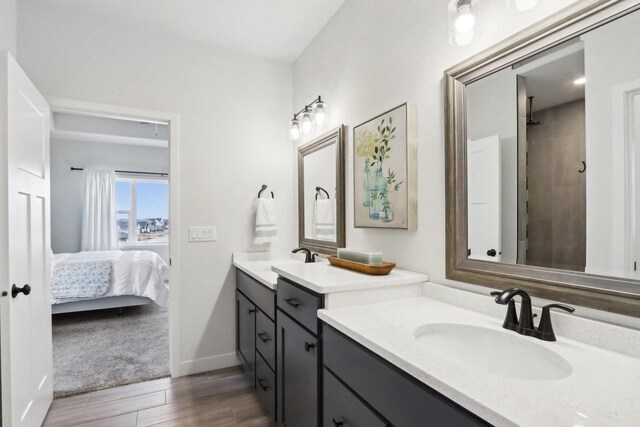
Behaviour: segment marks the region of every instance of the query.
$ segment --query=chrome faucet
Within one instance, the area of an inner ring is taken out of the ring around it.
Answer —
[[[316,253],[311,254],[313,253],[308,248],[300,247],[293,250],[292,249],[292,253],[304,252],[305,254],[305,263],[314,263],[317,255]]]
[[[572,307],[561,304],[551,304],[543,307],[541,319],[538,328],[535,328],[533,319],[537,316],[532,313],[531,297],[523,290],[516,288],[512,288],[501,292],[495,291],[490,294],[495,297],[496,304],[508,305],[507,314],[503,323],[503,328],[511,330],[523,335],[532,336],[539,339],[547,341],[555,341],[556,339],[551,322],[550,311],[551,308],[559,308],[571,313],[576,310]],[[521,296],[521,307],[519,319],[516,315],[514,297]]]

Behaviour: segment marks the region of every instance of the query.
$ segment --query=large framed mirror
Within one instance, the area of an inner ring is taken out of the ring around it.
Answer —
[[[345,247],[345,197],[344,192],[345,186],[344,169],[345,165],[344,136],[344,126],[342,125],[299,147],[298,152],[298,202],[299,244],[312,250],[326,254],[335,254],[338,247]]]
[[[640,317],[640,50],[636,46],[640,36],[640,4],[636,1],[614,1],[593,0],[579,2],[496,46],[446,71],[447,253],[447,278],[498,288],[519,287],[538,297]]]

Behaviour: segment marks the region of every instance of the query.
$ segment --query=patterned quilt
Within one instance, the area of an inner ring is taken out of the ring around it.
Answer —
[[[79,298],[94,298],[103,296],[109,292],[111,286],[112,270],[112,262],[109,260],[86,260],[84,261],[64,261],[56,263],[53,273],[51,285],[52,297],[56,299]]]

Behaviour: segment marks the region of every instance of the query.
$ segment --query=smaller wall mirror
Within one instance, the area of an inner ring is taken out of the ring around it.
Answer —
[[[299,245],[318,252],[328,254],[335,254],[337,248],[345,246],[345,213],[344,190],[344,125],[337,128],[299,147],[298,156]]]

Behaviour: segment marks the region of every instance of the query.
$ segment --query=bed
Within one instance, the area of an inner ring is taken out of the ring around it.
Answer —
[[[51,276],[52,314],[142,305],[155,303],[163,307],[168,306],[169,288],[169,267],[158,254],[150,251],[98,251],[58,254],[54,255],[51,265]]]

